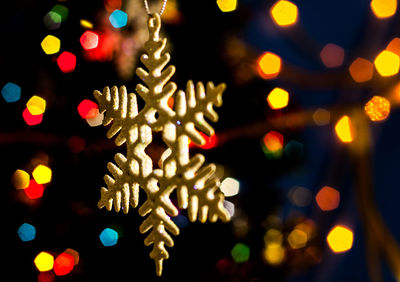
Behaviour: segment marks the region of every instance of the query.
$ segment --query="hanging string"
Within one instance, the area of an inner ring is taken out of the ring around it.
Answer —
[[[166,7],[167,1],[168,0],[163,0],[162,6],[159,12],[160,17],[163,13]],[[144,0],[144,4],[147,14],[151,15],[151,13],[148,2],[147,0]]]

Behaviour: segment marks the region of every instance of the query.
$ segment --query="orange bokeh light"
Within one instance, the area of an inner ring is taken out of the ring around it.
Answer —
[[[260,56],[257,61],[257,69],[260,76],[265,79],[271,79],[276,78],[279,74],[281,70],[281,58],[277,55],[271,52],[266,52]]]
[[[289,1],[284,0],[280,0],[275,3],[271,8],[270,13],[273,20],[277,25],[282,26],[288,26],[292,25],[297,22],[298,14],[298,10],[297,6],[293,3]]]
[[[390,51],[394,53],[399,56],[400,56],[400,38],[394,38],[388,45],[386,48],[386,50]]]
[[[349,69],[350,74],[354,81],[355,81],[359,83],[365,82],[369,80],[373,77],[373,64],[369,61],[363,58],[358,57],[350,66]]]
[[[397,7],[397,0],[372,0],[370,5],[372,10],[376,17],[381,18],[387,18],[392,16],[395,14]]]
[[[333,188],[328,186],[325,186],[318,192],[315,198],[317,203],[321,210],[326,211],[330,211],[335,209],[339,206],[340,200],[340,192]]]

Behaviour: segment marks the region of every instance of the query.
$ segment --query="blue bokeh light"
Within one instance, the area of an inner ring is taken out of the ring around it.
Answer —
[[[24,223],[18,228],[17,233],[21,240],[25,242],[34,240],[36,235],[36,229],[33,225],[26,223]]]
[[[1,93],[4,99],[7,103],[15,102],[19,100],[21,97],[21,87],[16,84],[9,82],[2,88]]]
[[[114,230],[110,228],[105,228],[100,234],[99,236],[100,240],[104,246],[108,247],[111,246],[116,245],[118,240],[118,233]]]
[[[112,12],[109,18],[110,22],[111,23],[113,27],[118,28],[124,27],[127,24],[128,16],[126,13],[120,10],[116,10]]]

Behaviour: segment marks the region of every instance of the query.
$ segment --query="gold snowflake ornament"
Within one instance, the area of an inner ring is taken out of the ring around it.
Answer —
[[[139,209],[139,214],[145,218],[140,227],[141,234],[150,231],[144,241],[146,246],[154,244],[150,256],[155,262],[157,275],[161,275],[163,262],[169,255],[164,245],[172,247],[174,242],[170,234],[179,235],[179,229],[170,218],[178,215],[178,209],[171,201],[170,196],[172,192],[176,191],[178,205],[180,209],[187,209],[189,220],[193,222],[197,219],[201,222],[209,221],[214,222],[219,218],[223,221],[227,221],[231,218],[223,205],[224,197],[219,188],[220,181],[215,175],[216,168],[214,164],[203,165],[206,160],[202,154],[189,157],[189,139],[198,144],[205,144],[199,130],[209,135],[215,132],[204,117],[216,123],[218,116],[212,106],[222,106],[222,94],[226,86],[222,84],[215,86],[210,82],[205,86],[200,82],[195,85],[192,81],[187,82],[186,91],[177,90],[176,84],[169,81],[175,71],[175,67],[171,65],[164,69],[170,59],[170,55],[164,51],[166,39],[159,36],[161,22],[159,14],[151,14],[148,20],[149,38],[144,46],[146,53],[141,56],[141,61],[147,69],[137,68],[136,72],[145,84],[137,84],[136,91],[145,102],[143,109],[138,111],[136,95],[127,91],[125,87],[106,87],[102,92],[94,91],[94,95],[99,104],[100,113],[105,111],[103,125],[111,125],[107,134],[108,139],[116,136],[115,143],[119,146],[126,143],[127,155],[119,153],[115,155],[115,163],[109,162],[107,166],[110,174],[104,177],[107,188],[101,188],[101,198],[98,204],[99,209],[105,207],[110,211],[113,205],[116,212],[122,211],[127,214],[130,206],[137,207],[139,203],[139,188],[143,189],[148,197]],[[146,147],[152,142],[153,132],[161,132],[163,141],[168,147],[161,156],[160,168],[154,169],[152,160],[145,152]],[[168,106],[168,99],[174,95],[175,101],[173,110]]]

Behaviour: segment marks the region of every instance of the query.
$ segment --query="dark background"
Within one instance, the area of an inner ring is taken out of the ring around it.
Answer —
[[[34,257],[42,250],[57,254],[69,247],[79,251],[80,261],[71,274],[61,277],[56,277],[56,281],[272,281],[368,281],[363,233],[353,193],[354,171],[350,157],[334,135],[333,125],[318,127],[306,125],[284,130],[285,140],[299,140],[304,146],[304,153],[297,159],[268,160],[261,151],[260,140],[266,132],[255,131],[249,136],[239,134],[241,130],[273,116],[264,99],[271,88],[280,85],[289,90],[291,100],[287,112],[335,106],[361,105],[383,88],[353,86],[346,88],[329,84],[325,87],[313,87],[312,78],[304,86],[282,80],[266,81],[256,77],[245,83],[238,83],[233,75],[235,70],[226,55],[227,41],[233,35],[249,45],[257,55],[267,50],[280,54],[283,60],[304,70],[320,73],[327,71],[301,36],[307,36],[321,46],[331,41],[343,47],[346,53],[344,66],[334,71],[345,73],[350,62],[359,55],[371,58],[397,34],[398,15],[383,24],[372,21],[368,1],[317,1],[292,1],[298,4],[303,33],[294,37],[287,32],[274,30],[267,18],[271,1],[248,0],[239,2],[238,9],[232,13],[221,13],[214,1],[178,1],[182,22],[175,25],[163,24],[163,30],[172,44],[170,61],[178,68],[173,79],[182,90],[187,80],[225,82],[228,86],[224,96],[224,104],[218,111],[220,119],[213,127],[228,139],[223,144],[209,151],[193,150],[204,154],[207,160],[224,166],[226,175],[241,181],[241,193],[231,199],[240,215],[248,220],[248,234],[243,237],[235,236],[234,222],[210,224],[191,223],[174,239],[175,246],[169,249],[170,259],[164,262],[163,277],[155,277],[154,263],[148,256],[151,248],[143,245],[144,236],[138,230],[142,219],[133,208],[128,215],[96,209],[107,164],[116,152],[125,152],[125,147],[117,148],[105,135],[106,129],[102,127],[91,128],[79,117],[76,107],[84,99],[92,99],[93,90],[124,83],[132,92],[139,79],[124,81],[119,77],[112,62],[92,62],[85,60],[78,40],[83,31],[78,22],[83,18],[92,20],[96,28],[99,11],[105,10],[102,1],[71,1],[59,2],[69,8],[68,20],[56,31],[47,31],[42,19],[57,1],[26,1],[2,2],[0,58],[0,85],[10,81],[22,86],[22,96],[20,102],[9,104],[0,99],[0,145],[3,209],[3,253],[6,262],[2,275],[12,281],[36,281],[39,273],[33,263]],[[277,215],[285,224],[294,214],[312,218],[320,229],[315,244],[322,250],[319,264],[284,264],[279,267],[270,267],[261,260],[268,215]],[[399,136],[397,128],[399,112],[394,108],[387,122],[372,125],[373,141],[373,166],[376,200],[386,222],[396,238],[400,238],[398,220],[398,182]],[[18,167],[29,171],[31,159],[48,155],[54,178],[40,200],[30,201],[12,187],[10,177]],[[341,192],[340,208],[328,214],[322,214],[313,203],[305,208],[294,207],[287,199],[287,191],[294,185],[304,186],[316,193],[323,185],[331,185]],[[39,45],[48,33],[61,38],[62,48],[77,55],[77,69],[69,74],[62,74],[55,62],[56,56],[46,56]],[[339,221],[352,225],[355,238],[352,250],[342,255],[332,255],[323,241],[329,229]],[[41,125],[28,127],[21,116],[27,101],[33,94],[39,94],[47,100],[47,108]],[[247,244],[251,251],[250,260],[243,264],[234,264],[229,253],[238,241]],[[98,236],[105,227],[114,228],[120,234],[117,246],[106,248],[101,243]],[[37,228],[36,240],[24,243],[17,237],[16,230],[24,222],[29,222]],[[85,149],[78,153],[72,153],[67,143],[71,135],[85,139]],[[222,258],[232,261],[227,271],[219,271],[215,264]],[[396,281],[384,264],[384,281]]]

